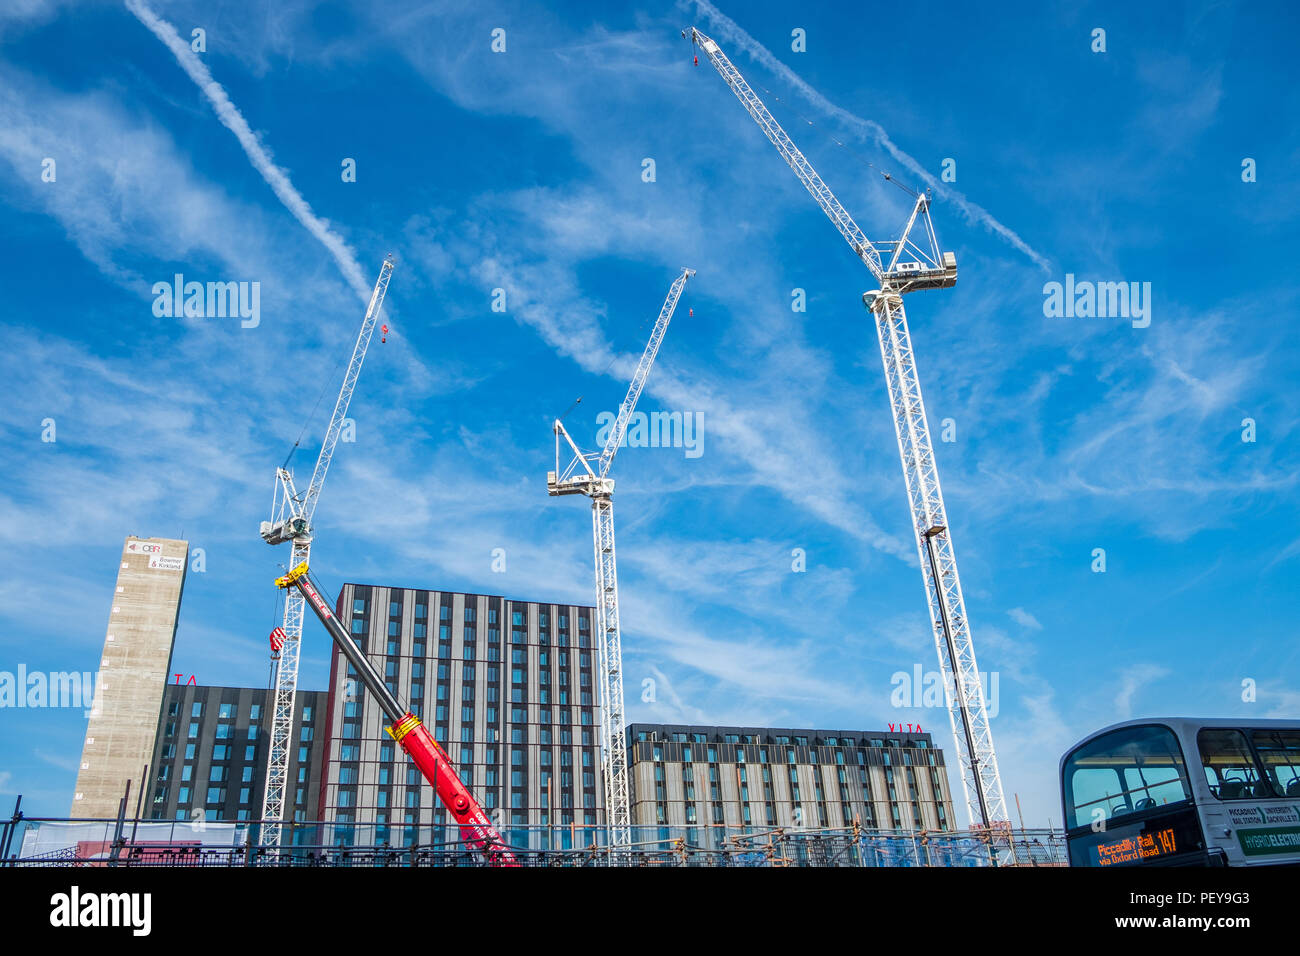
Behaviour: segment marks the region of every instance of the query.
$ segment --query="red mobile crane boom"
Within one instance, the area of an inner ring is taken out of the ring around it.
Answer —
[[[309,577],[307,562],[303,562],[275,582],[282,589],[296,587],[313,610],[343,654],[353,666],[393,723],[387,730],[416,765],[460,826],[462,838],[470,847],[484,854],[489,864],[496,866],[515,866],[519,865],[480,805],[462,782],[446,753],[433,738],[425,725],[391,693],[373,666],[340,623]]]

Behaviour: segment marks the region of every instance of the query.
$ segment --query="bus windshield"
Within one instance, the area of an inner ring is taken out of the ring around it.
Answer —
[[[1164,807],[1190,799],[1191,795],[1185,764],[1179,745],[1172,731],[1161,725],[1122,728],[1086,743],[1070,755],[1063,767],[1063,787],[1067,828],[1103,825],[1132,814]]]

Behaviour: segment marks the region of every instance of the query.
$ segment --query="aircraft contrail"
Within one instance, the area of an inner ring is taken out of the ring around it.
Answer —
[[[171,24],[157,16],[142,0],[125,0],[126,8],[168,47],[181,66],[211,103],[220,121],[233,132],[252,164],[289,212],[326,247],[337,263],[345,280],[366,303],[372,293],[355,254],[343,238],[333,232],[328,221],[316,216],[307,202],[295,188],[284,171],[273,163],[244,118],[206,66],[179,35]]]
[[[915,159],[897,146],[879,123],[858,116],[834,104],[779,60],[765,47],[707,0],[679,0],[682,6],[692,2],[722,38],[742,49],[760,64],[780,77],[804,96],[814,107],[863,133],[934,190],[936,194],[955,205],[968,221],[982,225],[1020,251],[1046,271],[1050,271],[1050,263],[1016,234],[993,217],[989,212],[960,193],[942,184]]]

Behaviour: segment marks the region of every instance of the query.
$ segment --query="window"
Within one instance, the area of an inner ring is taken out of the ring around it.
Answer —
[[[1206,779],[1214,796],[1221,800],[1272,797],[1272,788],[1262,779],[1243,732],[1233,729],[1202,729],[1196,737]]]
[[[201,717],[203,706],[202,702],[195,701],[192,706],[191,713],[192,717]]]
[[[189,727],[188,736],[191,739],[197,738],[199,729],[199,723],[196,721],[190,723]]]
[[[1091,741],[1069,755],[1062,770],[1067,828],[1085,826],[1189,799],[1190,791],[1184,760],[1176,738],[1168,728],[1156,725],[1121,728]]]
[[[1300,797],[1300,731],[1255,730],[1251,733],[1253,742],[1263,764],[1267,781],[1278,796]]]
[[[230,703],[221,703],[219,710],[219,719],[230,719],[234,717],[234,713],[235,705]]]

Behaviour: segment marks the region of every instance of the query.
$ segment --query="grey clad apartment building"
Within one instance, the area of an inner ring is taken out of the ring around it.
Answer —
[[[867,829],[955,829],[953,807],[941,750],[934,748],[929,733],[916,733],[631,724],[627,730],[633,824],[643,826],[725,825],[729,827],[849,827],[856,821]]]
[[[269,742],[272,692],[266,689],[172,684],[166,686],[151,767],[152,780],[143,815],[154,819],[225,821],[258,820],[261,815]],[[324,764],[325,734],[321,731],[327,697],[325,691],[300,691],[295,695],[295,746],[291,749],[286,803],[292,807],[292,819],[297,822],[314,820]],[[315,833],[304,832],[301,838],[310,843]]]
[[[500,827],[597,826],[604,822],[596,690],[597,652],[592,648],[592,607],[511,600],[500,596],[349,584],[343,586],[335,611],[400,700],[406,701],[444,746],[464,781]],[[403,843],[417,837],[408,827],[442,827],[450,822],[434,792],[385,731],[389,722],[342,654],[334,650],[324,725],[328,764],[316,817],[325,823],[375,825],[375,842]]]

